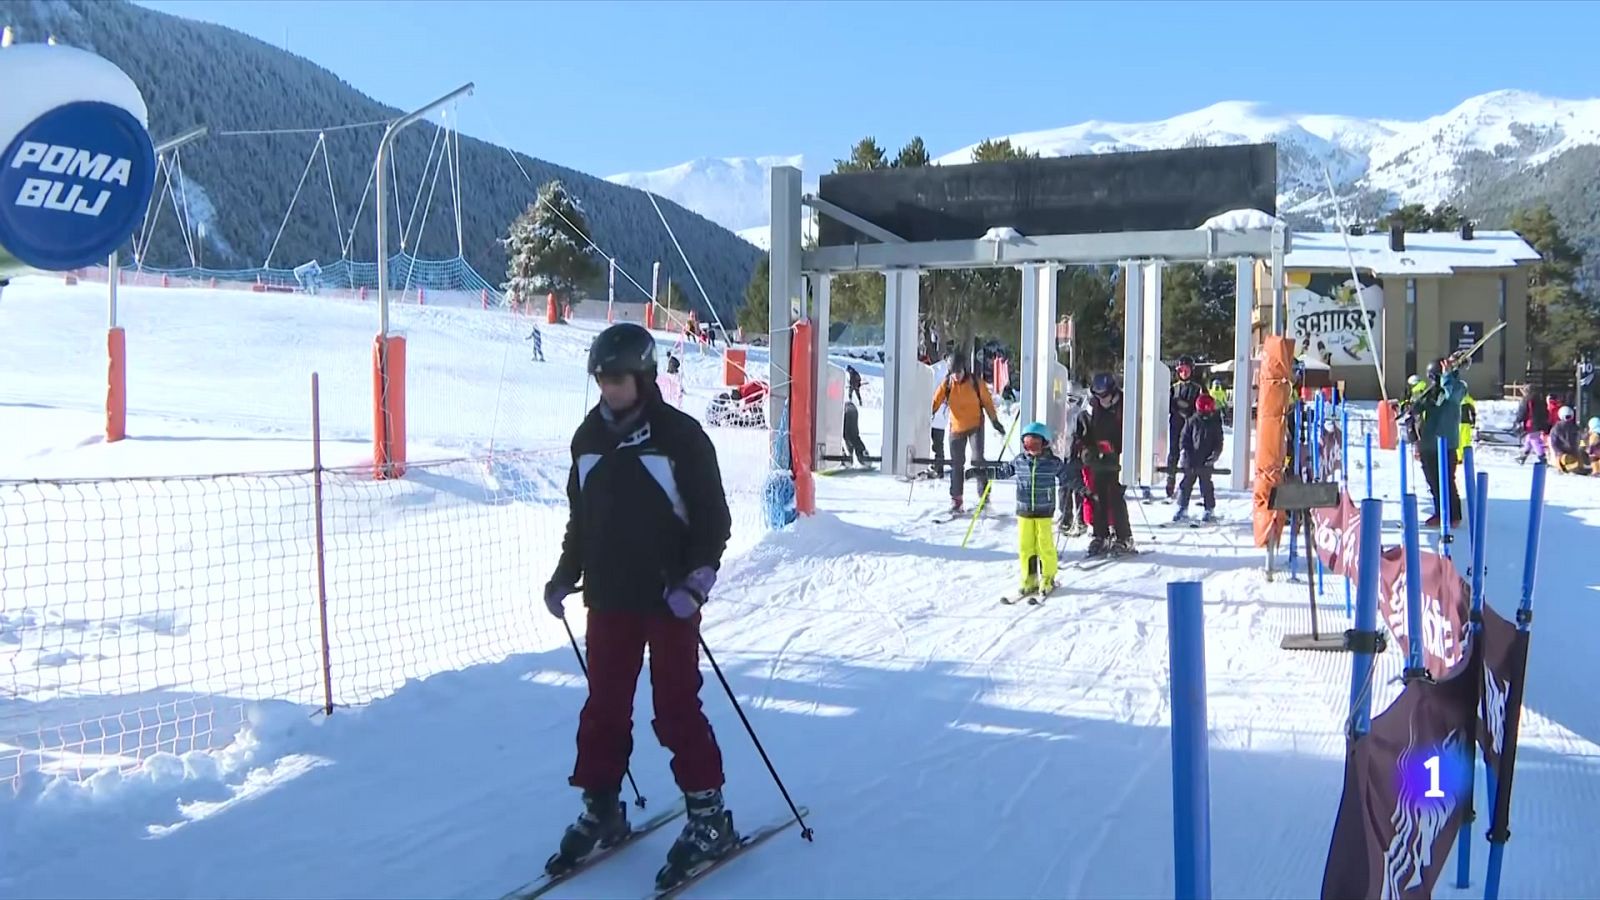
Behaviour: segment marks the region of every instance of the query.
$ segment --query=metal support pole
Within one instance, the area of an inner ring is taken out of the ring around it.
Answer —
[[[1234,395],[1232,407],[1232,459],[1230,485],[1232,490],[1246,490],[1250,485],[1251,433],[1252,334],[1251,316],[1255,306],[1255,260],[1248,256],[1235,259],[1236,277],[1236,294],[1234,352]]]
[[[1360,642],[1353,655],[1349,735],[1352,739],[1361,737],[1370,731],[1373,669],[1376,647],[1369,648],[1366,642],[1377,638],[1377,616],[1379,577],[1381,568],[1382,500],[1369,498],[1362,501],[1357,564],[1357,583],[1353,639]]]
[[[1407,493],[1402,499],[1403,545],[1404,549],[1406,596],[1406,622],[1408,649],[1405,677],[1408,681],[1425,673],[1422,627],[1422,579],[1420,549],[1420,534],[1417,496]]]
[[[445,104],[472,93],[476,85],[469,83],[391,123],[381,138],[375,163],[378,276],[378,302],[380,322],[379,335],[385,338],[388,334],[388,299],[387,212],[388,182],[386,164],[390,148],[399,132]]]
[[[1139,412],[1143,395],[1141,373],[1141,337],[1143,332],[1142,317],[1144,305],[1142,267],[1136,261],[1126,261],[1121,264],[1121,274],[1124,290],[1124,346],[1122,386],[1123,390],[1123,428],[1120,478],[1126,487],[1132,487],[1137,481],[1138,475],[1140,420]]]
[[[792,343],[792,328],[802,289],[802,239],[801,170],[791,166],[777,166],[770,171],[771,189],[770,261],[768,297],[769,305],[768,324],[769,362],[768,423],[779,423],[790,394]],[[779,447],[772,446],[772,459],[781,458]],[[779,431],[775,427],[771,432],[773,442],[778,440]],[[666,296],[671,297],[670,279]]]

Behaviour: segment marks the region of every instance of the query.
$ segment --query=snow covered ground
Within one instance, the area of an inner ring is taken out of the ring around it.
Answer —
[[[362,573],[329,597],[339,626],[358,636],[333,652],[341,708],[321,716],[315,609],[300,512],[270,529],[274,508],[202,506],[195,528],[165,535],[204,585],[104,576],[78,546],[82,501],[39,500],[20,518],[3,504],[7,543],[0,604],[0,740],[69,703],[117,706],[138,690],[231,702],[243,722],[206,750],[159,754],[79,780],[45,773],[93,762],[32,759],[15,796],[0,790],[0,897],[496,897],[534,876],[578,804],[567,784],[583,681],[564,631],[532,599],[554,556],[565,438],[584,407],[584,326],[546,328],[546,364],[527,362],[526,323],[491,314],[404,308],[394,314],[410,338],[412,460],[509,452],[510,468],[450,463],[395,484],[345,477],[351,538],[329,569]],[[1064,579],[1065,590],[1042,607],[1002,607],[994,601],[1018,580],[1014,519],[983,518],[963,550],[964,523],[933,523],[945,486],[858,474],[817,478],[819,514],[773,534],[748,517],[706,614],[705,638],[795,799],[812,809],[813,845],[789,830],[691,889],[696,897],[1159,897],[1172,895],[1165,584],[1196,578],[1205,584],[1215,895],[1295,898],[1316,895],[1341,784],[1349,660],[1278,650],[1279,637],[1309,626],[1304,583],[1265,583],[1248,533],[1248,498],[1223,492],[1220,529],[1155,528],[1170,506],[1135,506],[1135,533],[1147,555]],[[369,458],[371,310],[350,302],[199,291],[124,291],[130,353],[130,441],[96,441],[104,372],[100,291],[23,281],[0,298],[0,477],[21,478],[305,468],[308,371],[322,371],[329,465]],[[1592,702],[1592,636],[1600,630],[1600,581],[1582,561],[1600,528],[1600,479],[1552,476],[1504,890],[1508,897],[1585,897],[1600,893],[1591,837],[1600,829],[1600,706]],[[1490,475],[1488,597],[1507,615],[1518,597],[1530,470],[1498,448],[1480,458]],[[708,672],[704,700],[724,748],[735,821],[753,827],[786,809],[715,677]],[[564,886],[555,897],[643,895],[673,836],[668,828]],[[737,507],[755,517],[766,450],[764,433],[712,429]],[[648,724],[649,686],[640,684],[633,772],[654,810],[676,790]],[[721,363],[693,352],[684,359],[694,403],[714,392]],[[176,519],[128,487],[114,507],[138,522]],[[1342,581],[1326,579],[1323,627],[1345,629]],[[422,550],[422,562],[388,573],[387,537]],[[1373,473],[1379,494],[1396,499],[1399,465],[1385,453]],[[1486,856],[1478,820],[1472,890],[1439,896],[1479,896]],[[1396,648],[1383,659],[1387,703],[1402,661]],[[870,394],[861,423],[875,449],[878,411]],[[131,552],[103,526],[89,546]],[[992,495],[1002,515],[1014,504],[1009,486]],[[74,647],[104,659],[59,658]]]

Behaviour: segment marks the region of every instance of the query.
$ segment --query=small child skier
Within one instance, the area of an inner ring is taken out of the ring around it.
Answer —
[[[1064,493],[1071,488],[1068,463],[1052,452],[1050,430],[1044,423],[1034,422],[1024,428],[1021,440],[1024,452],[1018,455],[1011,465],[1015,479],[1019,528],[1019,559],[1023,573],[1022,594],[1047,594],[1054,590],[1059,565],[1053,526],[1059,490]]]
[[[1179,487],[1178,507],[1172,521],[1179,522],[1187,520],[1187,509],[1195,483],[1199,482],[1204,511],[1201,522],[1214,522],[1215,497],[1212,470],[1222,450],[1223,436],[1222,424],[1213,399],[1205,394],[1195,400],[1195,413],[1184,426],[1180,439],[1182,481]]]

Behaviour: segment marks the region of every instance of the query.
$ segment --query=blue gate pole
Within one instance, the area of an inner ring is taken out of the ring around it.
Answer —
[[[1290,473],[1295,481],[1301,480],[1302,472],[1300,465],[1300,437],[1302,426],[1302,405],[1297,395],[1292,395],[1290,400],[1294,403],[1293,428],[1290,441],[1291,453]],[[1295,580],[1297,553],[1297,541],[1299,532],[1297,512],[1291,511],[1288,518],[1290,537],[1287,568],[1288,576],[1291,581]]]
[[[1455,512],[1451,507],[1450,497],[1454,482],[1449,479],[1449,467],[1451,450],[1445,437],[1441,436],[1437,439],[1438,455],[1437,473],[1438,495],[1436,509],[1439,516],[1442,554],[1447,558],[1451,557],[1450,545],[1451,539],[1450,522]]]
[[[1469,483],[1469,510],[1476,509],[1477,513],[1471,521],[1471,586],[1470,639],[1475,647],[1481,639],[1484,580],[1484,566],[1486,550],[1486,508],[1488,484],[1488,473],[1482,473],[1475,476]],[[1463,890],[1470,885],[1470,872],[1472,824],[1475,820],[1476,747],[1469,745],[1466,752],[1469,772],[1464,822],[1458,837],[1456,887]],[[1472,461],[1471,450],[1469,446],[1465,461],[1470,468]],[[1492,792],[1489,801],[1492,809]],[[1480,706],[1482,689],[1480,685]]]
[[[1173,799],[1175,896],[1178,900],[1211,900],[1208,739],[1203,602],[1202,585],[1198,582],[1170,582],[1167,586],[1169,661],[1169,686],[1172,712],[1171,741]]]
[[[1376,636],[1379,574],[1381,569],[1382,500],[1368,497],[1361,504],[1355,618],[1354,626],[1357,640],[1367,635]],[[1359,738],[1370,730],[1374,651],[1359,648],[1353,655],[1350,724],[1350,737]]]
[[[1310,436],[1312,481],[1320,481],[1323,475],[1321,468],[1322,427],[1324,415],[1322,392],[1318,391],[1316,395],[1313,419],[1311,425]],[[1322,561],[1314,546],[1308,546],[1305,551],[1316,559],[1316,592],[1319,597],[1323,595],[1323,566]],[[1311,516],[1309,511],[1305,514]]]
[[[1462,465],[1464,473],[1464,498],[1468,535],[1471,540],[1476,540],[1475,518],[1479,508],[1476,495],[1476,478],[1475,455],[1473,446],[1469,444],[1462,448]]]
[[[1514,707],[1508,699],[1505,715],[1502,752],[1503,778],[1496,778],[1493,792],[1494,812],[1491,817],[1489,858],[1484,896],[1485,900],[1498,900],[1505,843],[1509,838],[1508,820],[1521,711],[1520,705]],[[1531,624],[1531,608],[1542,525],[1546,476],[1548,465],[1543,458],[1535,463],[1530,494],[1529,528],[1523,570],[1522,593],[1517,612],[1517,630],[1526,634]],[[1512,676],[1517,680],[1512,689],[1519,700],[1525,694],[1526,660],[1524,656],[1521,672]]]
[[[1403,439],[1398,442],[1398,448],[1400,467],[1400,492],[1402,506],[1404,503],[1404,499],[1410,492],[1409,483],[1408,442]]]
[[[1365,434],[1365,463],[1366,497],[1370,498],[1374,496],[1373,475],[1373,436],[1370,431]]]
[[[1424,671],[1424,660],[1422,630],[1422,577],[1420,555],[1420,533],[1417,497],[1413,494],[1405,494],[1402,499],[1402,514],[1407,612],[1407,627],[1408,649],[1406,679]]]

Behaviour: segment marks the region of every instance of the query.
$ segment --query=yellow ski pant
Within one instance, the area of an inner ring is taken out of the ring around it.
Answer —
[[[1019,557],[1024,585],[1036,583],[1032,568],[1032,560],[1038,558],[1040,573],[1044,579],[1053,581],[1058,571],[1058,559],[1052,518],[1047,517],[1037,518],[1019,517]]]

